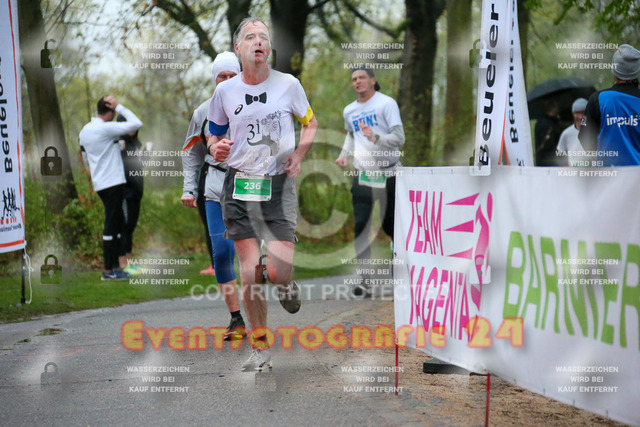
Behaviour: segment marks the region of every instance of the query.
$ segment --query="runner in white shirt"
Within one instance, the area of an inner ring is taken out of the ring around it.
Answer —
[[[184,175],[183,192],[181,199],[183,206],[197,208],[204,227],[207,247],[211,264],[205,269],[200,271],[200,275],[216,275],[213,266],[215,262],[208,224],[206,209],[206,200],[212,200],[219,201],[219,196],[215,196],[220,190],[212,190],[217,187],[221,188],[224,174],[208,173],[211,165],[216,163],[206,149],[206,138],[203,142],[202,135],[209,137],[207,115],[211,97],[196,109],[191,118],[183,148],[188,154],[182,157]],[[240,66],[236,56],[230,52],[223,52],[214,59],[212,71],[216,84],[235,76],[240,72]],[[219,185],[212,185],[212,178],[220,181]]]
[[[227,163],[216,162],[206,149],[206,141],[209,135],[207,115],[211,97],[194,111],[189,126],[183,149],[189,153],[183,159],[183,166],[185,174],[182,202],[186,207],[195,207],[202,197],[204,206],[206,227],[212,255],[216,278],[219,284],[223,297],[231,315],[231,320],[224,336],[224,340],[240,339],[246,335],[246,327],[240,311],[236,277],[234,269],[234,263],[235,251],[233,242],[224,238],[225,225],[223,221],[220,200]],[[217,55],[213,63],[212,73],[216,85],[233,77],[240,72],[240,66],[236,54],[229,52],[223,52]],[[200,180],[205,181],[201,189],[196,183]],[[198,173],[204,175],[198,180]]]
[[[242,368],[260,370],[271,365],[270,351],[264,346],[267,310],[262,284],[255,285],[261,277],[256,272],[256,265],[260,263],[260,249],[258,239],[267,240],[267,252],[274,268],[267,268],[269,280],[279,287],[280,302],[287,311],[294,313],[300,309],[301,299],[299,288],[292,279],[292,267],[295,237],[297,198],[293,179],[299,174],[301,162],[312,144],[318,125],[300,83],[292,76],[269,69],[267,63],[271,51],[269,30],[259,18],[245,18],[234,33],[235,50],[241,60],[243,73],[217,86],[211,104],[208,117],[212,136],[209,141],[209,151],[217,161],[227,161],[229,166],[225,179],[222,201],[227,237],[233,239],[240,263],[243,302],[254,340],[254,353]],[[294,118],[301,122],[302,128],[299,144],[295,147]],[[225,137],[230,128],[230,138]]]
[[[103,247],[104,269],[101,280],[123,280],[128,278],[128,274],[122,271],[118,255],[124,255],[120,242],[120,237],[125,225],[124,216],[122,209],[126,179],[118,141],[121,135],[138,130],[143,124],[135,114],[117,102],[113,95],[99,99],[97,106],[97,117],[92,118],[91,122],[84,126],[79,135],[79,143],[85,150],[90,169],[94,189],[100,197],[105,207],[105,218],[103,236]],[[126,118],[126,122],[111,122],[117,113]]]
[[[395,200],[395,170],[399,166],[400,148],[404,145],[405,138],[398,105],[392,98],[379,92],[380,87],[375,78],[373,71],[369,69],[356,69],[351,73],[352,85],[359,98],[344,108],[343,117],[347,134],[343,149],[335,163],[344,168],[348,165],[348,157],[353,156],[354,166],[358,172],[354,177],[351,189],[355,224],[354,228],[355,236],[354,244],[359,265],[364,268],[371,254],[369,236],[371,216],[376,200],[380,202],[380,213],[383,231],[393,239]],[[352,289],[355,295],[369,295],[370,275],[363,275],[359,284]]]

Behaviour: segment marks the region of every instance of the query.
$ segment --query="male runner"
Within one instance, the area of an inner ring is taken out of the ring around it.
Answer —
[[[405,141],[405,137],[399,109],[395,100],[388,96],[379,92],[380,88],[372,70],[361,68],[352,71],[351,81],[358,98],[343,109],[344,122],[347,133],[342,151],[335,162],[344,169],[348,163],[348,157],[354,155],[354,166],[359,173],[354,177],[351,189],[355,224],[355,239],[354,244],[359,267],[366,267],[371,254],[369,236],[371,217],[376,200],[380,201],[380,213],[383,231],[393,239],[395,200],[395,171],[399,164],[400,149]],[[362,275],[359,284],[352,289],[355,296],[366,296],[370,293],[369,275]]]
[[[267,305],[261,284],[255,285],[260,279],[261,270],[255,271],[261,255],[258,238],[267,241],[267,253],[275,269],[267,269],[269,280],[278,286],[280,302],[287,311],[294,313],[299,310],[301,303],[300,289],[292,279],[293,246],[295,239],[297,196],[293,179],[299,174],[301,162],[312,144],[318,125],[300,82],[292,76],[269,69],[267,62],[271,51],[269,30],[262,20],[250,17],[243,20],[234,33],[234,47],[244,69],[241,74],[217,86],[209,110],[208,118],[210,123],[209,151],[217,161],[227,161],[229,168],[225,177],[222,205],[226,228],[225,236],[233,240],[240,263],[243,302],[252,333],[254,348],[252,355],[242,368],[261,370],[265,367],[271,367],[271,357],[266,340]],[[295,146],[294,116],[302,125],[299,145]],[[230,128],[230,139],[225,137]]]
[[[208,128],[207,114],[211,100],[210,97],[194,111],[189,126],[183,150],[188,151],[188,156],[183,157],[183,165],[185,170],[189,170],[196,173],[185,174],[185,182],[182,199],[183,204],[188,207],[197,207],[197,199],[202,195],[189,193],[195,191],[198,171],[206,175],[203,191],[204,195],[207,226],[212,247],[213,261],[217,281],[231,315],[231,321],[224,336],[225,340],[237,339],[246,336],[246,330],[244,321],[240,312],[236,278],[233,264],[235,253],[233,242],[223,237],[225,229],[221,211],[220,198],[225,172],[227,167],[225,163],[216,162],[211,155],[207,154],[206,145],[206,138],[210,136]],[[214,59],[212,72],[216,85],[237,75],[240,71],[238,59],[232,52],[222,52]]]

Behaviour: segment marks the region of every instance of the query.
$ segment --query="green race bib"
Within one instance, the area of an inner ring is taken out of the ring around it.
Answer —
[[[365,186],[373,188],[386,188],[386,176],[384,172],[374,171],[362,171],[359,177],[359,184]]]
[[[255,175],[251,175],[241,172],[237,172],[234,179],[234,187],[233,198],[237,200],[250,201],[267,201],[271,199],[271,177]]]

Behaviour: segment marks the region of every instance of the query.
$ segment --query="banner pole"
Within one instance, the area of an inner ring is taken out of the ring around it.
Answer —
[[[22,264],[21,275],[21,302],[20,300],[21,305],[24,305],[26,301],[25,294],[25,272],[26,268],[25,261],[25,255],[26,253],[23,249],[22,259],[21,266]]]
[[[491,378],[491,374],[490,371],[487,375],[487,379],[486,398],[486,403],[485,422],[485,426],[488,427],[489,425],[490,404],[490,400]]]
[[[395,346],[396,357],[396,361],[395,368],[396,366],[395,373],[395,393],[396,397],[398,394],[399,374],[399,348],[397,342]]]

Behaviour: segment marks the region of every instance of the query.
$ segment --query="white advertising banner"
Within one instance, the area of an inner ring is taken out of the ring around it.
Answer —
[[[640,425],[640,336],[640,200],[636,197],[640,178],[640,167],[605,169],[519,168],[500,166],[493,169],[491,176],[472,177],[467,167],[447,168],[402,168],[396,181],[395,254],[401,264],[394,270],[396,331],[399,344],[418,348],[438,358],[477,372],[490,372],[527,389],[622,422]]]
[[[509,29],[510,33],[508,90],[506,122],[504,128],[504,139],[506,158],[503,163],[520,166],[534,166],[528,108],[519,34],[517,1],[510,1]]]
[[[479,61],[476,131],[475,141],[474,174],[485,175],[490,174],[490,168],[484,168],[490,162],[492,166],[501,163],[522,166],[533,166],[530,129],[518,26],[517,1],[483,0]],[[502,160],[503,145],[507,158]]]
[[[0,253],[23,249],[25,245],[24,212],[24,188],[21,169],[22,133],[20,70],[20,59],[19,54],[17,0],[0,0],[0,141],[1,145],[0,174],[0,190],[2,194],[2,212],[0,218]]]
[[[474,167],[478,173],[487,173],[489,168],[484,168],[490,158],[491,165],[497,165],[499,162],[503,138],[507,95],[507,86],[509,66],[509,43],[510,33],[508,25],[509,10],[507,1],[501,0],[483,0],[482,5],[480,62],[478,77],[477,110]]]

